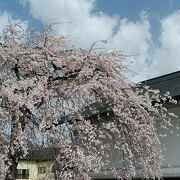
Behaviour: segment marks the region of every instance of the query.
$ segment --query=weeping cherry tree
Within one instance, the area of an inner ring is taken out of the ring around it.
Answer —
[[[174,103],[174,101],[168,94],[160,95],[159,91],[137,85],[126,78],[127,68],[125,64],[126,56],[119,52],[110,52],[95,50],[94,45],[88,50],[74,47],[70,45],[64,37],[56,35],[49,26],[42,32],[24,29],[22,23],[16,23],[7,25],[1,36],[0,53],[0,141],[1,145],[0,150],[0,173],[1,179],[15,179],[17,166],[20,160],[27,155],[29,151],[27,142],[28,142],[30,132],[34,131],[37,137],[43,134],[46,138],[45,147],[48,141],[52,143],[56,151],[53,161],[55,165],[52,171],[55,171],[56,179],[67,180],[65,179],[83,180],[90,179],[90,172],[98,173],[103,168],[110,167],[115,177],[130,179],[138,173],[143,177],[148,178],[161,178],[161,172],[160,168],[163,157],[156,127],[157,121],[163,128],[167,128],[171,126],[171,115],[163,105],[166,101]],[[114,167],[110,164],[113,148],[116,152],[117,156],[121,157],[119,161],[119,167]],[[107,112],[108,120],[104,121],[101,117],[101,113],[98,109],[93,107],[99,104],[103,107],[103,112]],[[66,127],[66,133],[63,127]],[[84,109],[88,108],[88,112]]]

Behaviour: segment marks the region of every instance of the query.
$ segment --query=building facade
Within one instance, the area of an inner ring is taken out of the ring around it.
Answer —
[[[24,179],[33,180],[54,180],[54,174],[50,172],[50,169],[52,169],[53,162],[54,156],[53,158],[53,154],[50,148],[46,148],[30,146],[29,149],[30,149],[28,155],[23,159],[21,159],[19,163],[18,162],[16,177],[17,180],[26,180]]]
[[[16,179],[21,180],[26,180],[24,179],[33,180],[54,180],[54,176],[53,174],[49,172],[49,168],[52,164],[52,162],[50,161],[40,161],[40,162],[28,160],[24,160],[20,161],[17,167],[17,174]]]

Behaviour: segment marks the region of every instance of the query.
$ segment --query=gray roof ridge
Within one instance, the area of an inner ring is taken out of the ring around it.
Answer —
[[[149,83],[148,84],[148,85],[153,84],[164,81],[180,77],[180,71],[176,71],[171,73],[170,73],[159,76],[149,79],[139,82],[143,84]]]

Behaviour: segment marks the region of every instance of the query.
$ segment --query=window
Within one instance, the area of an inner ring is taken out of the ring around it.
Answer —
[[[16,179],[29,179],[29,169],[17,169]]]
[[[46,167],[38,167],[38,172],[39,174],[43,174],[46,173]]]

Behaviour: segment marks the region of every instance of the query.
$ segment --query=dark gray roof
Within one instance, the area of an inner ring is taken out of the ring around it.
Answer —
[[[43,147],[33,146],[35,147],[30,147],[32,148],[28,149],[28,155],[27,153],[26,157],[20,159],[22,160],[37,161],[37,162],[46,161],[54,160],[55,158],[55,154],[54,154],[56,151],[55,147],[54,149],[49,147]]]
[[[169,91],[172,97],[176,97],[180,96],[180,71],[179,71],[165,75],[150,79],[142,82],[143,85],[147,85],[154,89],[158,89],[163,94],[168,91]]]

